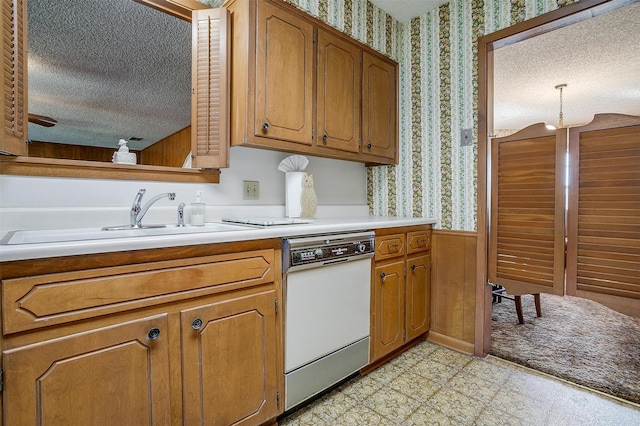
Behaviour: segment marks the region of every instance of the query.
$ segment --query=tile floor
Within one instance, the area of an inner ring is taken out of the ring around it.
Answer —
[[[640,406],[624,403],[502,360],[492,356],[483,359],[469,356],[426,342],[423,342],[366,376],[354,379],[309,405],[291,414],[278,423],[282,426],[307,425],[503,425],[581,425],[606,425],[625,426],[640,425]]]

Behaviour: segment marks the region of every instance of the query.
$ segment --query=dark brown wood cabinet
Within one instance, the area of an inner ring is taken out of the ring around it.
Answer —
[[[371,362],[375,362],[420,336],[424,335],[429,330],[430,322],[431,284],[430,225],[427,226],[380,230],[376,231],[376,250],[374,260],[372,283],[372,299]]]

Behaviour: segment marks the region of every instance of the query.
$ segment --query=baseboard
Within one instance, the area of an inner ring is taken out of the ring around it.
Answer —
[[[468,355],[474,355],[474,344],[462,341],[445,335],[430,331],[427,337],[427,341],[431,342],[447,348],[461,352]]]

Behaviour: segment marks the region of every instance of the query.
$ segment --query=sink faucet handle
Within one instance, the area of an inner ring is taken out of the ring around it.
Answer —
[[[130,226],[136,226],[137,216],[141,209],[141,202],[143,197],[147,190],[143,188],[138,191],[138,192],[134,198],[130,213]]]
[[[177,226],[180,227],[184,227],[186,226],[184,220],[184,211],[185,203],[180,203],[178,206],[178,217]]]
[[[175,193],[173,192],[169,193],[168,192],[168,196],[169,200],[174,200],[175,198]]]

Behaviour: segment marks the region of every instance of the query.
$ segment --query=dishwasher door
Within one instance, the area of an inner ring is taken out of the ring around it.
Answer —
[[[285,373],[289,372],[364,338],[370,335],[370,297],[371,257],[335,263],[288,273],[286,281],[285,360]]]

